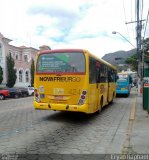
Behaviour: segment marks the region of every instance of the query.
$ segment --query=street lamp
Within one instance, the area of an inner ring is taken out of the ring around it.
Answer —
[[[129,40],[120,33],[116,31],[113,31],[112,34],[117,34],[117,33],[121,36],[129,43],[135,48],[136,48]]]

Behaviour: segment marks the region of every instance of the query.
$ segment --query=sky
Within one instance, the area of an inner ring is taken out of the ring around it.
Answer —
[[[22,46],[31,47],[39,49],[39,46],[46,45],[51,47],[51,49],[69,48],[73,48],[86,49],[100,58],[106,54],[114,52],[119,50],[123,50],[127,51],[134,48],[129,42],[136,46],[136,23],[125,24],[127,22],[131,22],[136,20],[135,6],[135,0],[12,0],[0,0],[0,21],[1,19],[0,28],[0,32],[3,36],[12,40],[9,44],[16,46]],[[149,7],[149,0],[139,0],[144,3],[140,5],[141,10],[140,15],[143,19],[147,19],[147,15]],[[145,38],[149,36],[149,24],[147,25],[145,35],[144,32],[147,21],[143,21],[143,27],[142,34]],[[112,34],[113,30],[117,32],[117,34]]]

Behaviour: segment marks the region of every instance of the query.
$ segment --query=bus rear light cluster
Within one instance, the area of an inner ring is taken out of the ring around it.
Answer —
[[[36,89],[34,89],[34,93],[36,101],[39,102],[40,102],[39,93],[38,95],[38,90]]]
[[[86,98],[87,91],[83,90],[78,103],[80,105],[84,104],[84,102]]]
[[[34,93],[35,97],[38,97],[39,95],[37,89],[34,89]]]

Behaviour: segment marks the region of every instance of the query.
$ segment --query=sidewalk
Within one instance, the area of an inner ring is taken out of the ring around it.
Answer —
[[[130,137],[130,144],[132,147],[133,154],[134,153],[142,153],[146,154],[148,153],[149,155],[149,116],[147,112],[148,111],[143,110],[142,97],[143,96],[137,96],[136,107],[136,114],[135,119],[133,123],[132,129],[132,133]]]
[[[134,154],[149,154],[149,116],[147,112],[148,111],[143,110],[142,97],[143,96],[138,96],[136,93],[136,98],[134,119],[129,119],[128,131],[127,136],[127,141],[124,146],[124,150],[123,153]]]

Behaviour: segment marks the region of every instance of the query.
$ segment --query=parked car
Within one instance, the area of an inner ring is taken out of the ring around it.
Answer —
[[[34,87],[27,87],[28,93],[29,96],[33,96],[34,94]]]
[[[22,97],[22,93],[20,89],[18,88],[7,88],[5,89],[9,91],[9,97],[12,98],[17,98]]]
[[[25,97],[29,96],[27,88],[19,88],[21,92],[21,96],[24,97]]]
[[[5,98],[9,97],[9,91],[4,89],[0,90],[0,100],[4,100]]]

